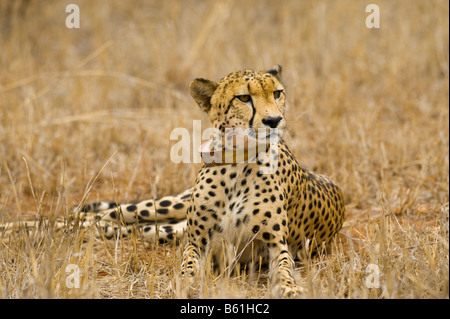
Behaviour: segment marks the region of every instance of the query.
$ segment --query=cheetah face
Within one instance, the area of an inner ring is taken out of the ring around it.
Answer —
[[[256,131],[261,131],[257,129],[277,129],[276,133],[281,136],[286,123],[284,118],[285,104],[285,90],[280,80],[282,68],[278,64],[271,69],[265,72],[257,72],[250,70],[241,71],[229,74],[218,83],[204,79],[196,79],[190,83],[190,90],[191,94],[201,109],[208,113],[211,123],[222,132],[227,128],[241,128],[245,129],[252,128]]]

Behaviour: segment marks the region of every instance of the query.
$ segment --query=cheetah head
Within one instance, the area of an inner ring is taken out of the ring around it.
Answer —
[[[244,129],[253,128],[255,131],[259,129],[277,129],[277,135],[281,136],[286,124],[284,117],[285,105],[285,90],[280,80],[282,69],[280,65],[276,65],[269,70],[264,72],[258,72],[250,70],[239,71],[228,75],[218,83],[208,80],[200,78],[193,80],[190,85],[190,93],[201,109],[207,113],[212,124],[223,133],[226,128],[242,128]]]

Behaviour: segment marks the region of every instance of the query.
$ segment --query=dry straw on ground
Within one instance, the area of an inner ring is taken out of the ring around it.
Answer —
[[[174,164],[169,159],[170,131],[178,126],[192,129],[192,119],[202,119],[202,127],[208,127],[207,119],[189,96],[188,85],[191,78],[202,77],[216,80],[232,71],[245,68],[265,69],[277,63],[283,65],[288,101],[288,143],[301,164],[334,179],[344,191],[347,215],[345,225],[333,245],[331,254],[298,264],[298,279],[307,289],[302,297],[323,298],[449,298],[448,218],[449,214],[449,6],[448,1],[377,1],[381,14],[381,29],[366,29],[365,2],[350,1],[77,1],[81,14],[81,29],[65,28],[65,1],[0,1],[0,222],[54,218],[66,214],[82,201],[113,200],[125,202],[179,192],[192,185],[199,164]],[[0,296],[7,298],[163,298],[186,297],[186,290],[179,275],[181,248],[177,246],[147,247],[137,234],[129,240],[105,241],[78,230],[61,234],[48,225],[35,235],[18,234],[8,242],[0,244]],[[216,297],[267,298],[267,277],[264,271],[251,276],[245,271],[233,277],[214,278],[206,271],[196,295],[201,298]],[[70,263],[80,268],[80,288],[70,288],[70,273],[65,272]],[[372,276],[379,269],[379,287]]]

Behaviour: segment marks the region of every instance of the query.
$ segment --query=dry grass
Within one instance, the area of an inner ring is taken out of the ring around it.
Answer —
[[[447,1],[377,1],[381,11],[381,29],[365,28],[365,2],[341,1],[76,1],[81,11],[81,29],[67,29],[65,7],[69,1],[0,1],[0,218],[1,222],[65,215],[87,195],[88,201],[107,200],[130,201],[180,192],[192,184],[199,165],[172,164],[169,159],[170,131],[178,126],[192,129],[192,119],[202,119],[204,128],[209,124],[188,93],[189,81],[198,76],[217,80],[232,71],[245,68],[265,69],[276,63],[283,65],[288,95],[288,143],[302,165],[333,178],[344,191],[347,215],[344,227],[333,246],[333,253],[299,265],[298,277],[308,289],[303,297],[320,298],[449,298],[448,218],[449,214],[449,5]],[[79,231],[59,233],[48,227],[36,236],[18,235],[7,244],[0,245],[0,296],[6,298],[175,298],[187,296],[179,276],[181,247],[146,247],[137,235],[130,240],[107,242]],[[264,271],[255,279],[247,279],[245,275],[215,279],[206,274],[197,293],[199,298],[219,297],[266,298],[267,278]],[[81,270],[80,289],[66,287],[68,264],[77,264]],[[380,288],[367,288],[368,264],[379,266]],[[88,193],[86,188],[113,154],[112,158]]]

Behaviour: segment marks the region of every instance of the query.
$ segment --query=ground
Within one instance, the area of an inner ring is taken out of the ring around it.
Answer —
[[[313,171],[330,176],[343,190],[347,216],[343,227],[329,254],[297,265],[297,276],[307,289],[302,297],[359,298],[448,298],[449,276],[448,238],[449,190],[449,49],[448,22],[449,6],[447,1],[411,1],[406,5],[400,1],[377,1],[381,16],[379,29],[366,29],[365,3],[343,1],[284,1],[280,3],[253,1],[192,2],[188,1],[123,2],[77,1],[81,17],[80,29],[65,28],[65,4],[58,1],[17,1],[0,3],[0,93],[0,222],[65,215],[85,197],[89,202],[104,200],[127,202],[180,192],[192,185],[200,164],[175,164],[170,161],[170,132],[179,126],[192,130],[194,120],[202,120],[202,128],[208,127],[208,121],[190,97],[188,85],[193,78],[201,77],[216,80],[232,71],[247,68],[264,70],[277,63],[283,65],[287,99],[287,143],[299,162]],[[136,235],[129,240],[105,241],[80,232],[62,234],[46,228],[41,237],[18,235],[13,242],[0,244],[0,296],[7,298],[41,297],[126,298],[171,298],[186,296],[180,275],[181,246],[148,247]],[[267,272],[263,269],[249,278],[243,270],[240,276],[214,279],[206,274],[196,295],[201,298],[220,297],[263,298],[267,296]],[[73,269],[80,269],[79,289],[74,287]]]

